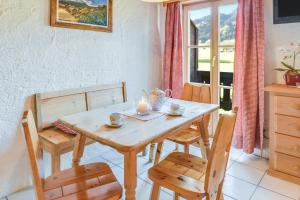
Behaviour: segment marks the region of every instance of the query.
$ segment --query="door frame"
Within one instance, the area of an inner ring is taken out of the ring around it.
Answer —
[[[190,28],[189,17],[189,13],[191,10],[195,10],[203,8],[211,8],[211,42],[210,46],[211,50],[210,57],[210,84],[205,85],[210,85],[211,91],[211,95],[212,103],[219,104],[220,99],[219,90],[220,77],[219,76],[219,7],[224,5],[237,3],[237,0],[215,0],[217,1],[195,3],[183,5],[183,11],[182,9],[183,17],[183,60],[183,82],[190,82],[190,74],[189,51],[189,32]],[[209,130],[213,133],[216,128],[218,119],[218,114],[219,113],[215,112],[212,117],[211,123],[212,129]],[[200,83],[194,83],[192,84],[204,85]]]

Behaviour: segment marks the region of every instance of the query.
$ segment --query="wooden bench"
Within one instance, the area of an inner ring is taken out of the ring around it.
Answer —
[[[84,88],[66,90],[47,93],[42,93],[36,94],[36,108],[37,126],[41,143],[43,149],[51,154],[52,164],[52,175],[60,171],[60,156],[65,153],[72,151],[74,147],[74,143],[76,136],[64,133],[53,126],[53,122],[57,121],[57,119],[64,116],[95,109],[106,106],[121,103],[127,101],[126,86],[125,82],[119,83],[121,84],[106,85]],[[90,144],[94,142],[87,140],[86,144]]]

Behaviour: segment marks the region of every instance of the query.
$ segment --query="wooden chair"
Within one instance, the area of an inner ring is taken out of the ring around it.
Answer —
[[[22,123],[24,131],[32,171],[37,200],[50,200],[54,199],[69,200],[85,200],[89,199],[106,200],[116,200],[121,198],[122,194],[122,188],[108,165],[103,163],[97,163],[85,165],[68,169],[49,177],[45,179],[43,177],[41,163],[42,165],[42,149],[39,142],[39,137],[36,128],[33,116],[31,111],[25,111],[23,116]]]
[[[43,149],[51,154],[52,170],[52,174],[60,172],[60,156],[65,153],[72,151],[74,148],[74,143],[77,138],[73,135],[67,134],[57,128],[53,127],[53,123],[59,118],[64,116],[95,109],[105,106],[125,102],[127,101],[126,90],[126,82],[108,85],[102,85],[84,88],[70,89],[68,90],[36,94],[37,126],[39,133],[41,144]],[[94,142],[88,138],[86,144],[90,144]]]
[[[189,153],[189,145],[196,143],[201,147],[202,155],[202,156],[206,158],[206,153],[205,149],[201,140],[201,133],[198,126],[196,121],[196,123],[188,129],[184,130],[180,133],[170,137],[167,139],[176,143],[176,149],[174,150],[178,150],[178,144],[180,144],[184,145],[184,149],[185,153]],[[202,103],[211,103],[211,96],[210,87],[208,86],[198,85],[194,85],[190,83],[185,83],[181,99],[184,100],[188,101],[192,101]],[[153,152],[155,147],[154,144],[151,144],[149,160],[152,161],[154,156],[152,152]],[[210,114],[203,119],[205,123],[205,128],[208,128],[210,120]],[[159,161],[155,160],[155,164]],[[159,151],[159,148],[156,150]],[[159,159],[159,157],[155,157],[157,158]]]
[[[199,200],[206,195],[206,200],[218,200],[223,199],[222,188],[230,150],[232,139],[237,113],[237,107],[231,114],[221,115],[219,121],[215,134],[211,152],[208,161],[198,157],[189,154],[178,152],[171,153],[169,156],[158,164],[151,168],[148,173],[149,178],[154,182],[151,195],[151,199],[154,200],[158,199],[160,187],[164,187],[174,191],[175,193],[175,199],[178,199],[178,195],[191,200]]]

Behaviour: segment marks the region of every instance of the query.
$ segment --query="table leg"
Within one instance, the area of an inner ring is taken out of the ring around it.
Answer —
[[[209,158],[210,149],[209,134],[208,129],[205,125],[205,124],[204,120],[200,120],[202,121],[199,124],[199,128],[201,135],[206,151],[206,157]]]
[[[75,167],[79,165],[81,157],[83,156],[84,149],[86,140],[86,136],[82,134],[80,134],[76,137],[75,144],[73,152],[73,167]]]
[[[134,200],[136,199],[135,194],[136,196],[137,178],[137,156],[136,152],[129,152],[125,154],[124,161],[124,173],[125,191],[125,199],[128,200]]]
[[[161,143],[158,143],[157,148],[157,152],[156,150],[154,165],[158,164],[159,161],[161,156],[163,146],[163,142],[159,142]]]

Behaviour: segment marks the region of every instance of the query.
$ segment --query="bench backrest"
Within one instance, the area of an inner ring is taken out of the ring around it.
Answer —
[[[39,131],[40,131],[46,128],[52,127],[52,123],[56,121],[59,118],[64,116],[86,111],[91,110],[105,106],[125,102],[127,101],[126,86],[125,81],[119,84],[105,85],[83,88],[73,89],[46,93],[42,93],[36,94],[37,127]]]

